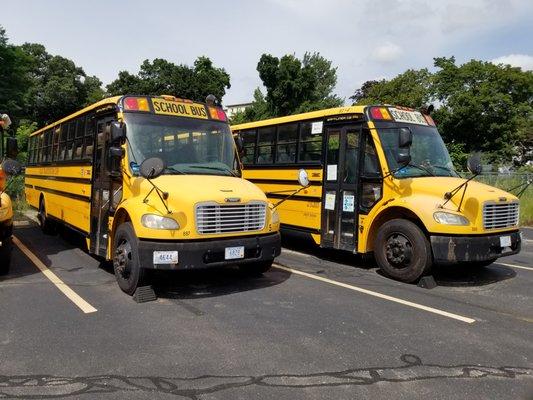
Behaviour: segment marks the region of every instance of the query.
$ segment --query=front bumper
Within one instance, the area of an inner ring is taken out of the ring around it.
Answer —
[[[272,260],[281,253],[281,242],[279,233],[265,235],[248,237],[240,237],[228,239],[220,239],[196,241],[184,241],[176,242],[139,240],[139,245],[138,249],[141,266],[148,269],[169,270],[198,269],[252,263]],[[153,251],[178,251],[178,264],[153,264]],[[225,260],[225,247],[244,246],[244,259]]]
[[[442,264],[447,264],[459,262],[480,261],[486,261],[508,255],[517,254],[521,248],[521,238],[519,230],[513,232],[482,236],[431,236],[430,239],[435,263]],[[510,236],[511,240],[511,246],[502,248],[500,244],[500,236]]]
[[[3,221],[0,222],[0,243],[4,242],[5,240],[6,239],[11,237],[12,236],[13,228],[13,223],[11,219]]]

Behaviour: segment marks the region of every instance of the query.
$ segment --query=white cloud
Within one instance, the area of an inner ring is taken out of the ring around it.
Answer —
[[[533,70],[533,56],[529,55],[521,54],[510,54],[493,59],[491,62],[495,64],[503,64],[507,65],[508,64],[514,67],[520,67],[524,71],[528,70],[529,71]]]
[[[379,62],[386,63],[390,63],[395,61],[403,55],[403,51],[401,47],[391,42],[387,42],[382,45],[377,47],[373,52],[372,55],[375,60]]]

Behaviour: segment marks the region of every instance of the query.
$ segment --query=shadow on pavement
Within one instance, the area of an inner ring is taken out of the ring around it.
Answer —
[[[518,274],[511,268],[495,264],[485,267],[469,267],[467,263],[462,265],[446,266],[434,266],[432,270],[432,274],[439,286],[460,287],[474,287],[487,285],[513,278]],[[316,245],[313,240],[306,236],[292,233],[282,235],[282,246],[286,249],[295,251],[314,256],[321,260],[329,261],[359,269],[367,270],[376,269],[376,273],[381,276],[388,278],[377,266],[372,256],[353,254],[346,251],[327,249],[323,249]]]

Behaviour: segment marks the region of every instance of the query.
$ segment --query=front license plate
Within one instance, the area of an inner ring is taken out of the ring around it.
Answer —
[[[178,262],[178,251],[154,251],[153,254],[153,263],[156,264],[177,264]]]
[[[236,259],[240,259],[244,258],[244,246],[239,246],[237,247],[231,247],[225,248],[225,259],[227,260]]]
[[[503,236],[501,237],[500,238],[500,245],[502,248],[505,247],[510,247],[511,245],[511,237],[509,236]]]

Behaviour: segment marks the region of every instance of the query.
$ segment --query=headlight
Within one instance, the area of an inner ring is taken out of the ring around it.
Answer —
[[[275,208],[272,212],[271,221],[272,224],[278,224],[280,221],[279,214],[277,210]]]
[[[468,225],[469,221],[464,217],[460,215],[455,214],[446,212],[435,212],[433,216],[434,216],[435,221],[441,224],[452,225]]]
[[[171,218],[164,217],[159,215],[151,214],[146,214],[142,216],[141,221],[142,225],[147,228],[154,229],[174,230],[179,229],[179,225],[177,221]]]

